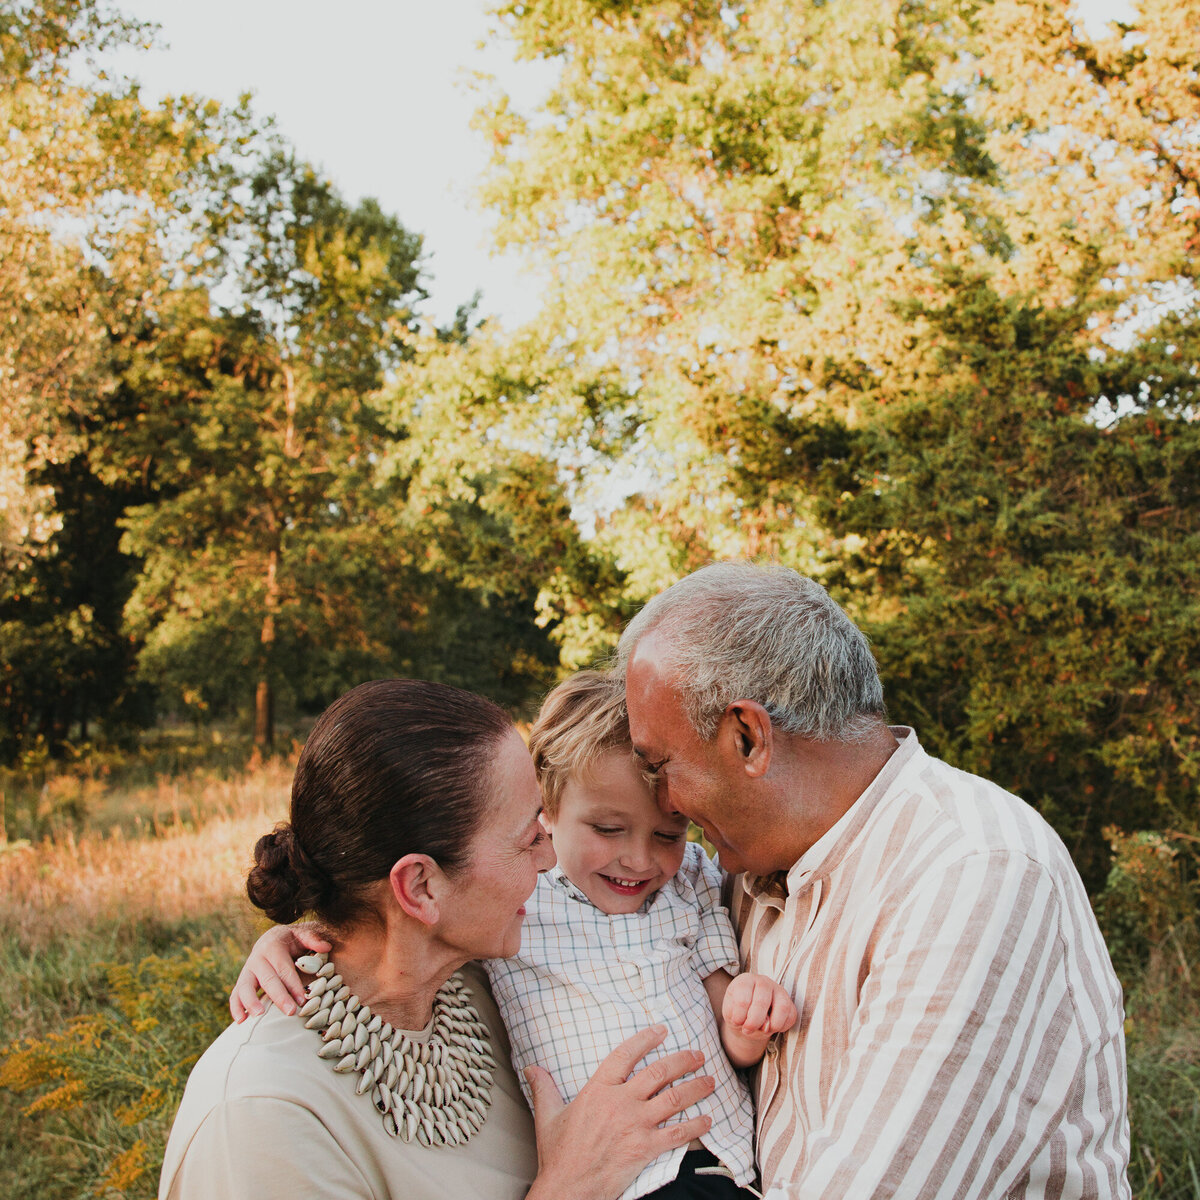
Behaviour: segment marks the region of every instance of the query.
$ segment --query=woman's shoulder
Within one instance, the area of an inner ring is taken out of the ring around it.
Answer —
[[[197,1101],[208,1107],[219,1103],[254,1098],[293,1100],[307,1104],[332,1074],[316,1053],[320,1043],[301,1021],[268,1005],[266,1013],[229,1027],[213,1042],[196,1063],[187,1085],[187,1093],[194,1093]]]

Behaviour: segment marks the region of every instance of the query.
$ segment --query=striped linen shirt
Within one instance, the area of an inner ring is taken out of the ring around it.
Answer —
[[[794,1029],[773,1042],[757,1073],[757,1153],[767,1200],[888,1197],[936,1200],[1129,1197],[1122,996],[1081,882],[1061,840],[1032,808],[1002,789],[927,756],[912,730],[897,727],[899,747],[861,798],[784,876],[732,879],[728,888],[746,970],[768,974],[788,988],[801,1014]]]
[[[716,1078],[716,1092],[684,1115],[709,1114],[713,1125],[701,1141],[744,1184],[754,1181],[753,1110],[747,1085],[725,1057],[703,979],[721,968],[737,975],[737,940],[720,896],[722,876],[698,844],[687,844],[682,869],[634,914],[609,915],[598,909],[556,868],[541,876],[527,909],[518,956],[484,962],[511,1044],[514,1065],[530,1099],[523,1073],[529,1064],[547,1068],[567,1102],[583,1088],[606,1055],[627,1038],[657,1022],[667,1026],[667,1039],[646,1060],[682,1049],[701,1049],[707,1058],[703,1070]],[[621,1200],[633,1200],[676,1179],[687,1146],[682,1146],[653,1161],[622,1194]]]

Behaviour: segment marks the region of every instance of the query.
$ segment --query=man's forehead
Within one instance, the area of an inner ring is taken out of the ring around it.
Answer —
[[[671,674],[664,668],[659,647],[650,641],[652,632],[639,642],[628,664],[626,682],[626,702],[633,748],[640,758],[655,761],[661,754],[661,738],[669,734],[679,703]]]

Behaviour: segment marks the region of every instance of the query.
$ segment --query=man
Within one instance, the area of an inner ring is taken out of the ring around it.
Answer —
[[[784,569],[723,562],[694,573],[652,601],[630,624],[619,644],[634,746],[656,778],[660,805],[694,819],[720,853],[745,969],[770,975],[790,991],[801,1017],[765,1058],[757,1077],[757,1158],[768,1200],[834,1198],[1127,1197],[1128,1134],[1121,993],[1077,872],[1060,840],[1034,810],[1002,789],[927,756],[912,729],[887,727],[878,675],[866,639],[817,583]]]

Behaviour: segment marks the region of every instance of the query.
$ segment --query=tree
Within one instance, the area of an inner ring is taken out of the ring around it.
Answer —
[[[531,121],[500,98],[481,119],[496,149],[487,195],[499,213],[501,242],[533,246],[554,273],[543,328],[620,375],[626,385],[611,412],[626,435],[597,471],[639,460],[644,492],[600,528],[596,545],[629,580],[628,603],[711,555],[770,555],[826,577],[875,634],[897,713],[927,724],[937,749],[1041,801],[1073,840],[1096,882],[1105,815],[1138,820],[1195,795],[1195,745],[1188,732],[1195,516],[1191,484],[1197,355],[1194,250],[1200,243],[1200,106],[1196,86],[1200,7],[1147,0],[1127,26],[1092,41],[1059,0],[863,5],[853,3],[533,0],[496,9],[522,54],[556,60],[562,75],[544,110]]]
[[[176,266],[175,244],[195,253],[201,242],[188,231],[185,200],[199,188],[210,149],[226,135],[226,117],[215,106],[182,102],[148,109],[128,82],[103,79],[92,60],[109,45],[144,37],[144,29],[84,0],[54,0],[44,4],[0,3],[0,417],[0,757],[8,758],[39,737],[56,752],[74,722],[85,739],[91,722],[101,717],[111,729],[137,709],[137,689],[128,682],[133,650],[119,627],[131,564],[117,552],[117,519],[125,502],[141,493],[139,481],[101,481],[89,465],[95,436],[118,379],[113,353],[135,314],[162,295]]]
[[[135,429],[122,433],[122,454],[151,456],[159,498],[127,514],[125,548],[145,562],[127,611],[132,629],[147,640],[142,662],[152,677],[188,679],[197,696],[254,684],[256,744],[272,745],[275,693],[300,645],[367,652],[372,629],[356,609],[356,595],[371,593],[370,579],[405,565],[387,514],[398,500],[391,485],[377,483],[375,460],[387,438],[369,396],[403,357],[420,289],[416,268],[421,242],[369,199],[352,208],[310,168],[273,146],[247,176],[233,178],[214,220],[226,247],[224,288],[234,290],[235,302],[214,312],[203,293],[188,294],[159,318],[164,337],[134,367],[129,383],[149,399]]]

